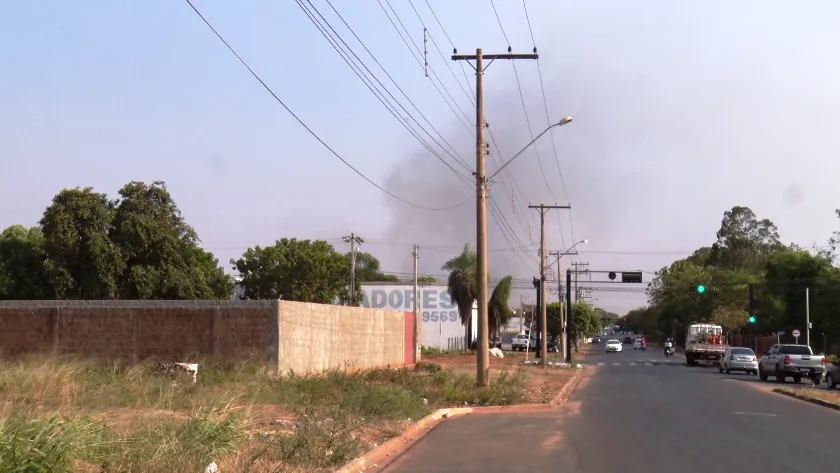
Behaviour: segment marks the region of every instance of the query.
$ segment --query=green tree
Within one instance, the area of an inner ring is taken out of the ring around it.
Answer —
[[[572,322],[569,333],[577,351],[581,339],[599,332],[600,328],[597,315],[593,308],[588,304],[584,302],[577,302],[572,304],[572,308],[571,312]]]
[[[547,329],[551,338],[556,338],[562,334],[562,329],[561,306],[560,302],[550,302],[546,304],[547,320]]]
[[[473,304],[477,297],[478,293],[476,269],[477,261],[477,254],[467,243],[460,254],[447,261],[440,269],[449,271],[447,282],[448,291],[452,301],[458,308],[460,319],[465,328],[465,346],[469,346],[471,342],[470,337],[470,330]]]
[[[355,279],[358,283],[367,282],[398,282],[399,278],[395,275],[382,272],[380,261],[370,253],[362,252],[357,251],[356,256]],[[349,267],[350,256],[349,251],[346,256]]]
[[[421,284],[432,284],[436,282],[436,278],[432,276],[424,275],[418,277],[418,283]]]
[[[34,227],[27,229],[20,225],[13,225],[4,230],[0,235],[0,299],[14,300],[35,299],[48,299],[53,297],[52,291],[49,285],[46,270],[46,258],[43,235],[39,227]]]
[[[242,279],[240,283],[243,289],[245,299],[277,299],[328,304],[347,293],[349,269],[346,255],[337,252],[333,246],[322,240],[311,241],[285,238],[277,241],[272,246],[248,248],[240,259],[231,259],[234,269],[238,271]]]
[[[778,230],[774,223],[768,219],[759,220],[752,210],[747,207],[737,206],[725,212],[721,222],[721,226],[717,233],[717,241],[712,246],[707,264],[717,267],[730,269],[739,268],[751,273],[760,272],[771,254],[782,248],[779,238]]]
[[[110,238],[119,248],[125,269],[118,279],[120,299],[228,299],[233,289],[230,279],[219,266],[216,258],[198,246],[199,240],[196,231],[187,224],[164,182],[157,181],[149,185],[134,180],[119,190],[120,199],[115,202],[115,209]]]
[[[53,295],[59,299],[115,299],[118,295],[118,283],[120,276],[126,268],[119,246],[112,242],[109,236],[115,213],[115,204],[104,194],[94,192],[91,187],[61,190],[53,199],[51,204],[45,211],[40,223],[45,242],[46,268]]]
[[[490,333],[495,333],[498,339],[500,328],[504,325],[508,324],[512,316],[512,312],[508,305],[512,280],[512,276],[507,276],[501,279],[494,289],[488,303],[488,317]]]

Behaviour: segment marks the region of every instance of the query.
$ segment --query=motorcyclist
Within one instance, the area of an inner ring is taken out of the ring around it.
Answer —
[[[642,348],[646,348],[647,343],[646,341],[646,337],[643,336],[641,342],[641,344]]]
[[[666,339],[665,347],[664,349],[666,353],[669,352],[673,353],[675,346],[674,340],[671,338],[667,338],[669,339]]]

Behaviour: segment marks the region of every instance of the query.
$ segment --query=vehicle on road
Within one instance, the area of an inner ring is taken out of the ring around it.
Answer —
[[[642,347],[641,339],[636,339],[634,342],[633,346],[634,350]]]
[[[686,332],[686,339],[685,356],[687,365],[695,365],[702,361],[718,362],[728,347],[723,341],[722,327],[719,325],[700,323],[689,325]]]
[[[623,348],[622,349],[622,344],[619,340],[615,339],[612,339],[607,341],[606,348],[606,353],[615,352],[622,352]]]
[[[623,343],[626,344],[630,344],[634,343],[632,338],[628,336],[627,335],[624,339]]]
[[[556,340],[549,340],[547,343],[547,351],[550,353],[560,353],[560,346],[557,342]]]
[[[772,375],[778,382],[784,383],[789,376],[796,383],[800,383],[803,377],[810,378],[814,384],[820,384],[826,372],[826,358],[821,355],[814,355],[810,347],[806,345],[790,344],[775,344],[760,359],[758,365],[758,372],[760,380],[765,381]]]
[[[601,339],[600,337],[594,337],[592,341],[593,344],[600,344],[602,340]]]
[[[835,389],[839,380],[840,382],[840,360],[836,360],[827,365],[827,371],[825,376],[825,380],[826,384],[829,389]]]
[[[667,339],[664,345],[664,353],[666,357],[666,358],[675,354],[675,344],[673,340],[669,338],[670,339]]]
[[[528,334],[518,334],[511,340],[512,351],[519,351],[535,351],[536,347],[536,340]]]
[[[748,374],[758,374],[758,363],[757,358],[752,349],[741,347],[728,347],[719,362],[719,372],[728,374],[733,371],[742,371]]]

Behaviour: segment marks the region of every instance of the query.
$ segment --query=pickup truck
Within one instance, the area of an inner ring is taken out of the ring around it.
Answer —
[[[792,378],[796,384],[804,377],[810,378],[814,384],[820,384],[826,371],[826,358],[821,355],[814,355],[810,347],[806,345],[788,344],[775,344],[759,359],[759,378],[765,382],[769,376],[773,376],[777,382],[785,382],[788,377]]]
[[[529,335],[525,334],[518,334],[511,340],[512,350],[517,351],[517,350],[522,351],[535,351],[536,347],[536,340]]]

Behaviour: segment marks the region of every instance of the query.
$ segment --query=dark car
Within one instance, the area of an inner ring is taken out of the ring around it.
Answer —
[[[547,351],[550,352],[556,353],[560,353],[560,347],[556,340],[549,340],[547,343]]]
[[[594,344],[598,344],[602,342],[601,338],[599,337],[595,337],[592,339],[592,343]]]
[[[634,341],[631,337],[627,336],[626,338],[625,336],[623,343],[626,344],[633,344],[634,342]]]

